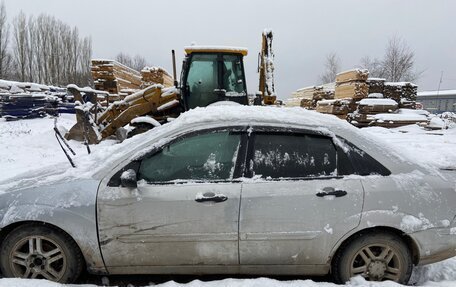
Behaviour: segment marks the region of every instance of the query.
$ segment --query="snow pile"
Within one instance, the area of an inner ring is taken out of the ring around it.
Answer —
[[[380,127],[372,127],[361,129],[362,132],[373,137],[378,138],[386,143],[397,152],[409,158],[413,158],[414,160],[422,165],[440,168],[456,168],[456,129],[452,129],[435,131],[427,131],[416,125],[410,125],[394,129],[388,129]]]

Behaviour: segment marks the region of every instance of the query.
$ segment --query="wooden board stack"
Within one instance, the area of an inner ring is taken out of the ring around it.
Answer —
[[[357,109],[353,112],[349,114],[347,118],[349,122],[358,127],[366,127],[372,124],[375,119],[373,115],[384,113],[391,113],[397,110],[398,106],[397,102],[392,99],[376,98],[367,98],[358,102]]]
[[[112,60],[99,60],[95,59],[91,61],[91,67],[92,77],[94,81],[95,89],[100,90],[106,91],[112,94],[120,94],[122,90],[133,89],[135,90],[140,89],[141,83],[141,74],[137,71],[122,64],[116,61]]]
[[[315,109],[317,101],[321,100],[325,100],[334,99],[334,90],[330,84],[323,86],[313,86],[307,87],[300,89],[293,93],[291,98],[287,102],[286,106],[300,106],[309,109]]]
[[[335,99],[340,99],[351,98],[357,100],[367,97],[369,91],[369,87],[366,82],[368,78],[369,72],[365,69],[355,69],[351,70],[345,71],[336,75]]]
[[[382,78],[368,78],[366,82],[367,83],[369,88],[369,92],[367,93],[371,94],[376,93],[383,94],[385,82],[386,80]]]
[[[145,88],[151,85],[156,84],[161,84],[165,86],[165,87],[169,87],[174,85],[174,81],[171,75],[169,75],[167,71],[160,67],[145,67],[141,72],[141,79],[142,81],[141,88]]]
[[[348,113],[350,108],[349,108],[351,101],[351,99],[334,99],[332,100],[321,100],[317,102],[316,111],[321,113],[332,114],[342,119],[345,119]]]
[[[399,103],[400,103],[401,99],[405,99],[409,101],[416,101],[417,89],[417,85],[414,84],[409,82],[385,82],[384,92],[383,93],[385,98],[391,98],[395,100]]]

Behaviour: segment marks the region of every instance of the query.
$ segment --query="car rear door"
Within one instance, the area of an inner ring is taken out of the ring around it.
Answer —
[[[278,131],[272,132],[263,130],[251,133],[249,145],[249,174],[254,179],[243,182],[240,217],[240,264],[245,265],[295,265],[312,265],[327,264],[330,251],[341,237],[359,224],[363,202],[363,189],[359,179],[340,177],[338,161],[338,151],[331,138],[317,133],[296,131]]]
[[[100,242],[104,260],[109,272],[156,272],[156,267],[167,266],[237,265],[239,261],[238,254],[238,223],[241,182],[233,180],[238,168],[237,156],[241,147],[243,133],[236,130],[212,130],[184,136],[138,161],[130,163],[112,177],[111,183],[100,189],[98,200],[98,215]],[[130,168],[135,171],[138,181],[137,188],[121,187],[119,178],[120,172]]]

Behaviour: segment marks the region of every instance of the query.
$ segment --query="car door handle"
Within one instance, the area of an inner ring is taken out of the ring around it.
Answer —
[[[206,202],[210,201],[215,202],[223,202],[227,200],[228,198],[228,197],[222,194],[216,194],[212,192],[207,192],[203,194],[197,194],[196,198],[195,199],[196,202]]]
[[[347,195],[347,193],[346,191],[337,189],[337,190],[331,187],[325,187],[322,192],[315,193],[317,194],[315,195],[319,197],[330,196],[341,197]]]

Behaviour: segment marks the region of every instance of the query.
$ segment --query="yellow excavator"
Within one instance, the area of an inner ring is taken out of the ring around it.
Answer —
[[[79,88],[73,84],[67,87],[69,93],[73,95],[76,103],[76,114],[77,122],[64,137],[68,139],[72,139],[85,142],[89,144],[95,144],[108,137],[116,134],[121,138],[126,136],[121,128],[129,124],[134,127],[127,136],[131,136],[144,131],[166,122],[170,118],[174,118],[183,112],[196,107],[204,107],[219,101],[233,101],[243,105],[249,105],[244,68],[243,57],[247,55],[247,49],[234,47],[196,46],[185,47],[185,56],[182,67],[180,82],[177,82],[174,49],[173,54],[173,66],[174,86],[168,87],[158,84],[150,86],[111,104],[107,100],[106,109],[99,101],[100,91]],[[273,74],[272,31],[266,29],[262,35],[262,47],[259,57],[259,92],[254,100],[255,104],[270,105],[276,104],[276,96],[274,91]]]

